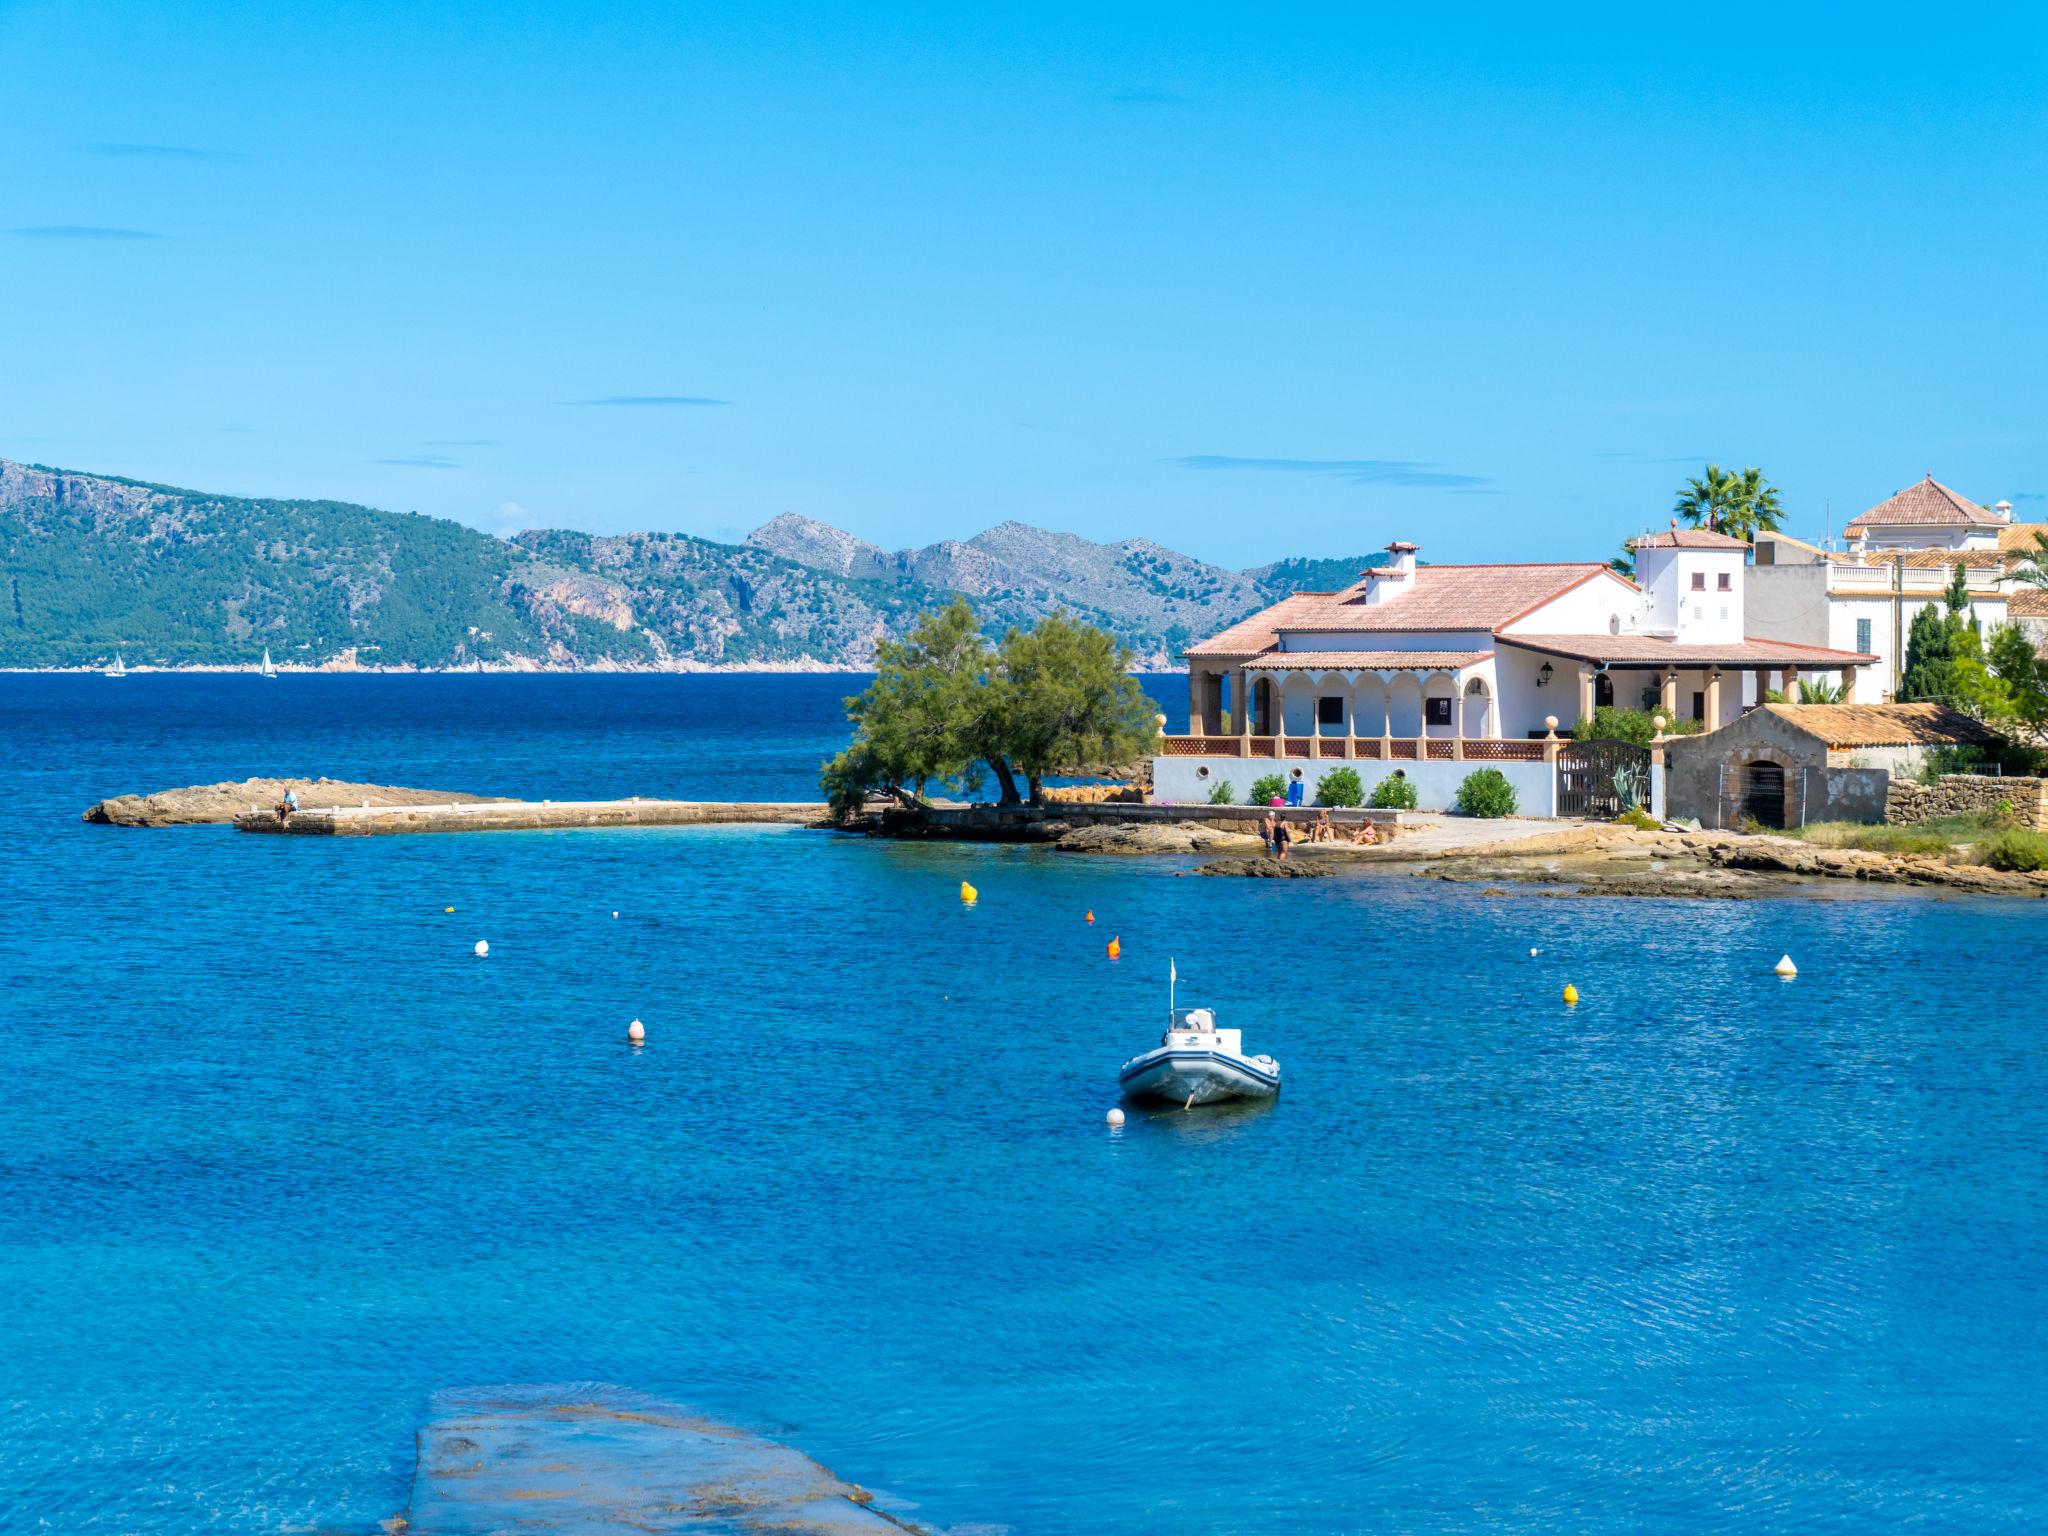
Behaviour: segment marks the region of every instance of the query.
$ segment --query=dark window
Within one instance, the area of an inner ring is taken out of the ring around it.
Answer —
[[[1856,630],[1855,647],[1860,652],[1869,655],[1872,651],[1872,620],[1864,618],[1856,620]]]
[[[1317,714],[1318,724],[1324,726],[1342,726],[1345,717],[1343,696],[1320,696],[1317,701]]]
[[[1691,579],[1691,588],[1695,591],[1705,591],[1705,572],[1693,572]]]
[[[1614,687],[1611,677],[1605,673],[1596,673],[1594,680],[1594,699],[1596,706],[1612,706],[1615,701]]]
[[[1432,697],[1425,700],[1425,722],[1429,725],[1450,725],[1452,716],[1452,700],[1447,697]]]
[[[1691,719],[1704,723],[1706,718],[1706,694],[1702,691],[1695,691],[1692,695]]]
[[[1732,574],[1723,572],[1717,576],[1717,590],[1724,592],[1732,591]]]

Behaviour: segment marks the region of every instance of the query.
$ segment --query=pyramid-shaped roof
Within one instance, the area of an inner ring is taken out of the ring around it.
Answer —
[[[1929,474],[1925,478],[1851,520],[1844,531],[1851,532],[1874,526],[2002,526],[2001,520],[1992,512],[1938,482]]]

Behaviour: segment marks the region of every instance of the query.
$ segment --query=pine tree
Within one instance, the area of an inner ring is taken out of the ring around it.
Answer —
[[[1913,617],[1908,634],[1905,667],[1898,694],[1900,701],[1936,700],[1946,702],[1953,690],[1954,656],[1954,635],[1947,615],[1932,603],[1920,608]]]

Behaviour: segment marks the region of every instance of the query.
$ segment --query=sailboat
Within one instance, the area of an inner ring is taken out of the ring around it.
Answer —
[[[109,667],[105,669],[104,675],[111,678],[121,678],[127,675],[124,658],[118,652],[115,662]]]
[[[263,654],[260,675],[265,678],[274,679],[278,676],[267,647]]]

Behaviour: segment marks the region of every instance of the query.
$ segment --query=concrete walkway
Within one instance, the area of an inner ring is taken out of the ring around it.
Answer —
[[[287,835],[371,835],[409,833],[745,823],[814,824],[825,820],[827,809],[822,802],[694,802],[636,799],[601,801],[498,801],[417,805],[353,806],[302,810],[282,825],[271,810],[244,812],[233,819],[237,831]]]
[[[405,1529],[409,1536],[620,1536],[624,1533],[793,1533],[797,1536],[845,1536],[916,1529],[872,1511],[866,1494],[795,1450],[697,1416],[675,1405],[605,1385],[488,1388],[438,1394],[418,1440],[417,1464]]]

